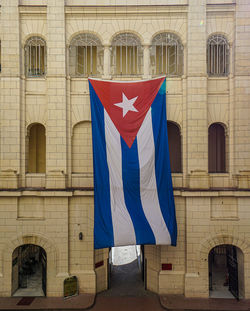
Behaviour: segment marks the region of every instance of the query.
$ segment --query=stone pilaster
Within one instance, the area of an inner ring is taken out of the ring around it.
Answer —
[[[111,54],[110,47],[109,45],[105,45],[104,48],[104,66],[103,64],[104,68],[103,77],[105,79],[110,79],[111,75],[109,74],[111,74],[110,69],[110,60]]]
[[[65,31],[65,22],[64,1],[52,0],[48,2],[47,11],[48,43],[47,44],[48,48],[47,71],[47,88],[48,104],[47,139],[47,172],[49,177],[51,171],[54,177],[56,178],[54,173],[55,169],[63,174],[64,178],[67,173],[67,111],[66,107],[67,103],[66,96],[66,80]],[[65,184],[61,179],[62,176],[60,174],[60,180],[54,182],[53,186]],[[47,181],[46,185],[50,188],[51,183]]]
[[[187,57],[187,108],[186,112],[187,128],[187,173],[189,174],[191,171],[200,170],[207,172],[208,168],[208,140],[207,117],[207,95],[206,50],[206,0],[189,0],[188,22]]]
[[[18,0],[8,1],[10,0],[3,0],[1,3],[1,20],[2,36],[1,47],[2,53],[1,86],[0,99],[1,113],[0,117],[1,127],[1,141],[0,154],[1,164],[0,185],[4,185],[8,188],[16,188],[18,185],[18,175],[20,172],[20,113],[21,109],[20,94],[20,52],[19,39],[20,33],[19,23]],[[1,180],[3,174],[3,183]],[[10,178],[8,181],[8,175]]]
[[[144,55],[143,59],[144,61],[143,72],[144,70],[143,74],[143,78],[147,79],[150,78],[150,54],[149,45],[144,45],[143,54],[144,54],[143,57]]]
[[[250,171],[250,138],[249,134],[250,130],[250,124],[249,120],[250,112],[250,92],[249,94],[250,86],[250,2],[243,0],[238,0],[236,7],[236,27],[235,31],[236,39],[234,44],[235,56],[235,89],[234,118],[235,132],[235,152],[234,156],[235,166],[235,171],[236,175],[240,171]]]

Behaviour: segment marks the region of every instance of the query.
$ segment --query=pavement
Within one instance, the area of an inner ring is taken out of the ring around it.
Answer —
[[[26,300],[31,303],[27,305],[18,305],[22,297],[0,297],[0,310],[22,310],[77,311],[81,310],[104,311],[162,311],[166,310],[173,311],[208,311],[212,310],[221,311],[232,311],[236,310],[243,311],[250,311],[250,299],[237,301],[236,299],[210,298],[205,299],[199,298],[186,298],[182,295],[158,295],[144,289],[144,285],[141,278],[141,273],[139,267],[140,263],[137,258],[138,252],[134,249],[114,249],[116,261],[113,262],[111,277],[111,289],[95,295],[85,294],[81,294],[77,296],[66,299],[59,297],[33,297]]]
[[[209,298],[210,299],[187,298],[181,295],[167,295],[159,296],[149,292],[144,296],[117,296],[109,295],[105,292],[95,296],[84,294],[66,299],[55,297],[36,297],[30,305],[21,306],[16,304],[22,299],[17,297],[5,298],[6,297],[0,298],[0,310],[25,310],[74,311],[84,310],[101,311],[162,311],[166,310],[173,311],[192,311],[196,310],[202,311],[206,310],[227,311],[235,310],[250,311],[250,300],[242,300],[238,301],[233,299]]]

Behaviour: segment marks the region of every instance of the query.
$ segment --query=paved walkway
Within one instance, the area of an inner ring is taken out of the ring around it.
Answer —
[[[227,311],[232,311],[236,310],[245,311],[250,311],[250,300],[242,300],[238,301],[235,299],[211,298],[186,298],[182,295],[163,295],[158,298],[160,298],[160,302],[163,307],[168,310],[175,310],[181,311],[186,310],[192,310],[202,311],[206,310]]]
[[[81,295],[67,299],[64,299],[60,297],[36,297],[30,305],[16,305],[22,299],[19,297],[12,297],[8,298],[2,297],[0,299],[0,310],[58,310],[62,311],[65,310],[69,311],[86,309],[93,306],[95,299],[95,295],[90,295],[84,294],[86,295]]]
[[[166,310],[173,311],[206,311],[210,310],[223,311],[250,311],[250,300],[242,300],[238,301],[230,299],[213,299],[215,298],[205,299],[185,298],[181,295],[176,295],[160,296],[150,293],[145,296],[107,296],[99,293],[95,298],[94,295],[81,295],[64,300],[63,298],[49,298],[41,297],[35,298],[31,304],[27,306],[22,306],[16,305],[20,299],[16,297],[6,298],[0,298],[0,310],[41,310],[76,311],[87,309],[93,311],[162,311]]]
[[[242,300],[214,298],[204,299],[186,298],[182,295],[165,295],[159,296],[151,292],[145,290],[143,284],[139,267],[139,263],[136,257],[135,249],[131,248],[125,249],[118,249],[114,251],[120,253],[113,262],[111,278],[111,289],[96,295],[90,295],[84,294],[64,300],[63,298],[39,297],[34,298],[30,305],[16,305],[21,299],[20,297],[0,298],[0,310],[38,310],[77,311],[87,309],[93,311],[161,311],[167,310],[172,311],[206,311],[210,310],[223,311],[232,311],[236,310],[243,311],[250,311],[250,300]]]

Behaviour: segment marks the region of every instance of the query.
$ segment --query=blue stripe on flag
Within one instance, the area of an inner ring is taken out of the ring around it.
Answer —
[[[137,138],[135,139],[133,144],[131,148],[129,148],[121,136],[122,158],[122,166],[123,184],[125,203],[133,223],[134,228],[136,236],[136,244],[155,244],[155,238],[152,230],[146,218],[143,210],[141,201],[140,196],[140,177],[139,164],[137,144]]]
[[[112,221],[111,211],[110,196],[109,169],[108,171],[105,137],[104,110],[103,106],[93,88],[89,80],[92,124],[92,134],[95,138],[93,141],[93,153],[94,175],[94,202],[95,206],[94,227],[94,249],[109,247],[114,245],[114,241]]]
[[[170,164],[168,142],[167,133],[166,110],[166,79],[162,84],[162,85],[157,95],[152,104],[152,119],[153,129],[155,144],[155,168],[157,188],[159,201],[163,217],[167,225],[171,238],[171,245],[176,246],[177,232],[175,212],[175,205],[174,200],[171,173]]]

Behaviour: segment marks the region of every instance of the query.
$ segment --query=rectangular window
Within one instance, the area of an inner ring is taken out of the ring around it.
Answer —
[[[80,75],[95,75],[97,72],[97,47],[95,46],[78,46],[77,49],[77,74]]]
[[[119,75],[132,75],[137,74],[138,70],[137,71],[138,57],[138,50],[137,46],[116,46],[116,74]]]
[[[177,46],[175,45],[169,46],[161,45],[163,46],[157,45],[156,48],[156,74],[163,74],[174,75],[178,74],[180,70],[178,67],[178,59]]]
[[[28,75],[31,76],[37,76],[44,75],[45,71],[45,66],[44,62],[45,56],[45,48],[44,46],[36,45],[30,45],[29,48],[28,58],[27,61],[29,65],[28,66]]]

